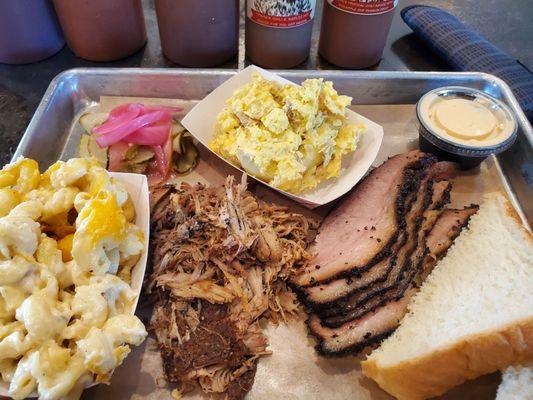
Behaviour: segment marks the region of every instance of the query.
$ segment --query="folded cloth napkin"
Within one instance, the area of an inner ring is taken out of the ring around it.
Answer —
[[[511,88],[514,94],[528,118],[533,118],[533,73],[511,56],[484,39],[481,35],[464,24],[453,15],[437,7],[416,5],[406,7],[400,12],[405,23],[417,34],[441,57],[455,69],[465,71],[479,71],[489,73],[497,76],[504,80]]]

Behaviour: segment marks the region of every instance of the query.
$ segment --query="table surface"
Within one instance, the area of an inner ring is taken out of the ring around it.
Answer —
[[[398,10],[395,15],[381,62],[372,69],[379,70],[403,70],[434,71],[449,70],[449,67],[430,51],[403,22],[399,12],[403,7],[413,4],[425,4],[437,6],[450,11],[464,22],[480,32],[489,40],[531,68],[533,64],[533,0],[486,0],[482,2],[469,0],[399,0]],[[153,3],[153,0],[143,0],[148,37],[147,45],[137,53],[120,61],[104,63],[91,62],[78,58],[66,47],[49,59],[33,64],[15,66],[0,64],[0,166],[9,161],[19,142],[33,114],[52,78],[59,73],[67,69],[79,67],[157,67],[169,68],[180,67],[168,60],[162,55]],[[312,45],[309,59],[297,68],[306,69],[336,69],[316,55],[320,23],[320,10],[322,1],[318,0],[319,5],[318,16],[314,24]],[[241,68],[247,64],[244,54],[244,30],[241,23],[241,38],[239,56],[221,68]]]

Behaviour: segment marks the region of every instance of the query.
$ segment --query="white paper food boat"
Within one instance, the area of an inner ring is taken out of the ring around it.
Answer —
[[[276,188],[260,179],[252,177],[273,189],[291,198],[307,207],[312,208],[328,203],[338,198],[347,192],[364,176],[371,166],[377,155],[383,138],[383,127],[351,110],[347,110],[347,118],[354,123],[364,123],[367,129],[362,135],[355,151],[343,156],[341,171],[339,177],[328,180],[319,184],[317,188],[305,192],[299,195],[292,194]],[[248,83],[251,79],[253,73],[258,72],[266,79],[276,81],[283,84],[296,84],[275,74],[255,66],[249,66],[225,82],[214,90],[194,107],[182,120],[182,125],[201,143],[207,147],[213,138],[214,129],[217,115],[226,105],[226,101],[233,95],[234,91]],[[243,170],[225,160],[229,164],[243,172]]]
[[[143,231],[145,238],[145,243],[142,255],[138,262],[131,271],[131,286],[133,291],[137,294],[136,298],[129,312],[134,315],[141,292],[144,277],[147,263],[150,226],[150,216],[149,193],[146,175],[127,173],[109,172],[110,176],[123,183],[131,197],[136,212],[135,225]],[[8,383],[0,379],[0,396],[9,398],[8,391],[9,387]],[[30,397],[37,397],[37,393],[33,392]],[[91,387],[96,385],[96,383],[91,383],[86,387]]]

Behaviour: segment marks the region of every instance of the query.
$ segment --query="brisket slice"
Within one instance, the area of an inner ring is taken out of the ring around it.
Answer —
[[[435,259],[448,249],[453,241],[459,234],[462,229],[467,222],[470,216],[476,213],[479,207],[475,205],[461,209],[450,209],[444,210],[429,234],[426,244],[429,249],[431,249],[430,255]]]
[[[373,299],[370,305],[383,304],[390,300],[396,299],[402,296],[407,282],[413,275],[413,271],[417,269],[420,255],[419,248],[424,248],[423,244],[425,239],[424,228],[422,227],[423,215],[430,205],[432,197],[432,181],[425,181],[422,186],[417,196],[417,200],[408,214],[405,234],[407,238],[406,243],[399,249],[395,264],[391,272],[385,281],[373,285],[352,295],[344,301],[340,307],[327,314],[320,314],[321,317],[328,316],[321,321],[326,326],[336,328],[360,316],[363,310],[367,311],[375,308],[364,307],[366,303]]]
[[[468,224],[470,217],[478,211],[479,206],[474,205],[460,209],[448,209],[443,211],[431,230],[426,240],[427,254],[423,261],[421,269],[415,278],[414,284],[420,286],[426,278],[431,272],[435,265],[437,260],[444,256],[456,237],[460,234],[461,230]]]
[[[359,318],[369,312],[374,310],[390,301],[397,301],[401,299],[417,274],[422,270],[424,260],[429,251],[425,243],[426,239],[443,210],[436,210],[428,209],[424,214],[417,222],[415,232],[411,235],[414,245],[410,247],[402,258],[403,266],[397,270],[399,271],[394,284],[384,291],[373,291],[372,296],[367,296],[357,304],[351,303],[343,312],[331,317],[322,319],[323,325],[333,328],[337,328],[350,321]]]
[[[442,181],[434,182],[433,189],[433,193],[432,204],[431,208],[436,209],[440,209],[450,202],[450,194],[452,187],[451,181],[446,180]]]
[[[318,316],[314,315],[309,318],[308,325],[311,333],[319,339],[319,344],[315,347],[320,354],[330,356],[339,356],[351,353],[358,353],[368,346],[377,343],[394,331],[405,314],[406,308],[409,301],[409,296],[406,296],[399,301],[391,302],[373,312],[367,314],[363,317],[345,324],[339,328],[329,328],[322,325]]]
[[[435,225],[427,237],[427,244],[432,247],[421,246],[424,250],[419,250],[411,256],[411,261],[418,261],[422,266],[417,268],[417,274],[412,281],[398,289],[401,295],[393,300],[389,300],[371,309],[366,306],[370,303],[379,304],[380,296],[373,298],[361,308],[366,309],[353,319],[337,328],[330,328],[322,324],[320,318],[316,315],[312,315],[309,319],[308,324],[310,331],[320,342],[316,347],[318,352],[323,355],[338,356],[362,351],[365,347],[377,343],[394,331],[407,311],[407,306],[411,297],[417,292],[417,284],[431,272],[437,261],[434,256],[437,243],[443,243],[446,249],[441,245],[439,254],[443,255],[454,239],[460,232],[461,228],[467,224],[471,215],[477,211],[477,206],[473,206],[460,210],[455,210],[440,213],[433,210],[426,214],[422,229]],[[450,228],[447,231],[440,228],[446,225]],[[451,237],[449,232],[455,232]],[[419,260],[422,253],[422,261]]]
[[[389,255],[401,229],[405,202],[405,198],[419,182],[420,178],[416,171],[425,169],[437,160],[432,156],[416,150],[393,157],[371,172],[343,202],[324,219],[309,253],[316,254],[309,264],[295,275],[292,281],[294,286],[299,287],[309,286],[343,277],[347,277],[359,274]]]
[[[382,260],[363,273],[351,277],[338,279],[331,282],[310,287],[305,288],[305,290],[301,292],[300,299],[306,307],[318,313],[324,310],[338,307],[351,294],[367,288],[372,285],[386,280],[395,263],[397,249],[404,244],[406,239],[405,234],[401,233],[397,241],[391,249],[392,254]]]
[[[333,313],[323,312],[323,310],[334,309],[338,310],[342,308],[348,298],[355,293],[366,289],[372,286],[388,280],[389,275],[397,263],[397,257],[396,253],[403,247],[407,240],[406,232],[402,230],[398,239],[391,249],[392,254],[379,262],[366,271],[352,277],[338,279],[328,283],[307,287],[299,291],[300,299],[308,308],[321,315],[330,315]],[[451,186],[450,181],[433,181],[431,186],[432,194],[430,209],[440,209],[445,204],[449,202]],[[455,176],[456,169],[454,163],[440,162],[430,166],[426,180],[422,185],[428,185],[430,179],[441,179],[445,178],[449,179]],[[413,213],[414,205],[409,211],[408,215]]]
[[[438,182],[452,179],[456,177],[459,171],[459,167],[457,163],[448,161],[440,161],[431,167],[431,177],[434,181]]]

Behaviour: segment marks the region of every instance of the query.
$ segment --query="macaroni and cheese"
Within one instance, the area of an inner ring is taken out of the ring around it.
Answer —
[[[142,322],[130,313],[137,294],[129,286],[130,270],[141,256],[145,239],[143,233],[133,222],[135,211],[128,193],[123,185],[109,177],[108,173],[95,162],[84,159],[72,159],[66,162],[59,161],[41,174],[35,161],[23,157],[0,170],[0,376],[9,386],[9,395],[15,399],[23,399],[35,393],[42,399],[78,398],[84,388],[92,382],[107,382],[113,369],[120,365],[130,350],[129,345],[140,345],[147,334]]]

